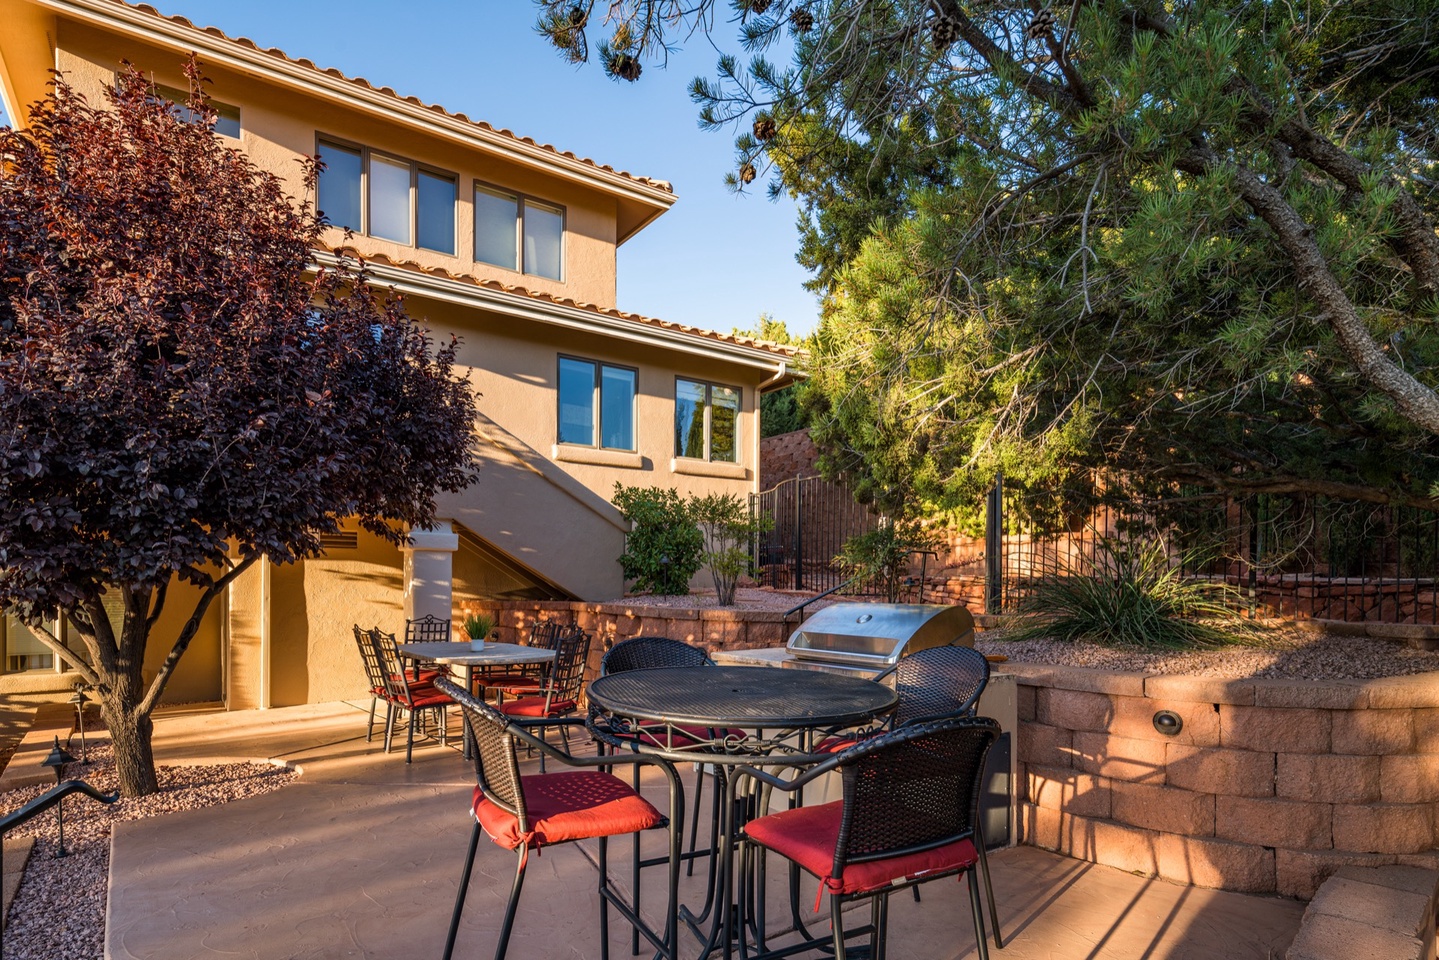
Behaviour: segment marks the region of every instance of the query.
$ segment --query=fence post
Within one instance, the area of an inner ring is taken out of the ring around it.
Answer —
[[[996,473],[995,484],[987,496],[985,542],[985,612],[989,614],[999,614],[1002,604],[1004,569],[1003,542],[1003,489],[1002,470]]]
[[[798,590],[804,589],[803,582],[803,569],[804,537],[803,520],[804,516],[803,505],[805,484],[803,480],[797,480],[795,486],[795,519],[794,580],[793,589]]]

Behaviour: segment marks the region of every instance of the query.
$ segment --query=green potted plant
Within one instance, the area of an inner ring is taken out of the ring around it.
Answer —
[[[495,621],[493,617],[481,614],[470,613],[466,615],[462,626],[470,640],[471,650],[483,650],[486,638],[490,636],[494,629]]]

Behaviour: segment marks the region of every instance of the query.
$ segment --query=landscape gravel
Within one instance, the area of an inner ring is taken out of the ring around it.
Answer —
[[[109,869],[111,829],[114,823],[212,806],[271,792],[292,783],[298,775],[283,767],[253,762],[204,766],[158,766],[161,791],[152,796],[104,805],[74,794],[64,802],[64,836],[68,856],[56,859],[58,835],[53,808],[10,832],[10,837],[35,836],[36,842],[5,926],[3,954],[6,960],[102,960],[104,920]],[[66,779],[83,779],[103,792],[113,792],[117,785],[110,743],[102,741],[89,745],[90,765],[67,765]],[[37,786],[0,793],[0,810],[13,811],[49,788]]]
[[[1267,678],[1272,679],[1346,680],[1399,676],[1439,670],[1439,652],[1414,650],[1392,640],[1311,632],[1288,625],[1263,628],[1245,642],[1210,650],[1157,652],[1051,640],[1005,641],[1003,629],[982,631],[976,645],[984,653],[1003,655],[1016,662],[1077,666],[1155,674],[1180,674],[1221,679]]]

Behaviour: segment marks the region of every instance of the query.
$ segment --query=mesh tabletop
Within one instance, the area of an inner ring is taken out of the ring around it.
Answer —
[[[627,671],[598,678],[589,685],[589,702],[616,716],[647,721],[714,726],[755,727],[820,727],[858,724],[893,710],[897,703],[896,692],[874,681],[824,672],[767,667],[707,666]]]

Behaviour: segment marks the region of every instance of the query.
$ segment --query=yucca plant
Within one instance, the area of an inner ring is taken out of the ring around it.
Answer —
[[[1135,541],[1100,537],[1096,539],[1096,551],[1092,570],[1068,570],[1044,576],[1019,607],[1020,621],[1007,637],[1013,640],[1044,638],[1070,642],[1084,640],[1111,646],[1177,649],[1218,646],[1239,640],[1248,629],[1229,602],[1236,594],[1227,584],[1190,579],[1181,575],[1182,561],[1171,556],[1159,540]]]
[[[492,616],[472,613],[466,616],[463,622],[463,628],[470,640],[482,640],[488,638],[495,626],[495,620]]]

